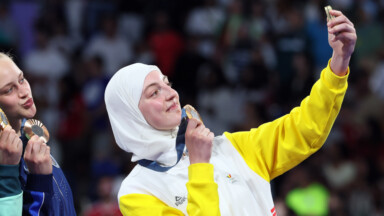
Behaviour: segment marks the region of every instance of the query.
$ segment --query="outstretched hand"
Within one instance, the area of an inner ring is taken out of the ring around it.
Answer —
[[[50,156],[50,147],[40,139],[37,135],[33,135],[28,142],[27,146],[26,147],[24,155],[24,159],[29,170],[31,174],[42,174],[46,175],[52,173],[52,160]]]
[[[328,30],[328,39],[329,43],[333,50],[332,59],[330,65],[333,72],[338,75],[341,76],[346,74],[351,56],[354,50],[357,38],[356,31],[353,24],[342,12],[335,10],[330,10],[331,15],[335,16],[335,18],[331,20],[328,20],[327,24]]]

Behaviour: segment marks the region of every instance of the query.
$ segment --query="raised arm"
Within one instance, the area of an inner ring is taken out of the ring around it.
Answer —
[[[268,181],[285,172],[301,162],[320,148],[325,141],[339,112],[347,87],[348,66],[357,38],[353,24],[339,11],[332,10],[331,13],[335,18],[328,22],[328,33],[329,43],[333,50],[333,54],[328,66],[322,71],[320,79],[314,85],[309,96],[302,101],[299,107],[294,108],[290,113],[272,122],[264,124],[257,129],[253,129],[249,132],[229,133],[225,134],[244,159],[250,168]]]

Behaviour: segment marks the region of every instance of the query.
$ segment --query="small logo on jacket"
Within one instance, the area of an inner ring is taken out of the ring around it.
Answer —
[[[175,198],[176,202],[175,205],[178,206],[182,204],[186,201],[186,197],[184,197],[176,196]]]
[[[274,206],[271,210],[272,216],[277,216],[276,210]]]
[[[232,183],[233,183],[237,182],[236,177],[235,179],[233,175],[232,177],[232,175],[228,173],[226,176],[228,180]]]

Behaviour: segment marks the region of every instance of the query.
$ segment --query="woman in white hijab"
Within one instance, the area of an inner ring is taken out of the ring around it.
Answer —
[[[179,104],[179,97],[176,91],[172,89],[167,79],[157,67],[138,63],[123,68],[116,73],[109,82],[105,94],[106,105],[116,142],[123,150],[133,153],[132,161],[138,161],[137,165],[122,183],[118,196],[120,210],[125,215],[272,215],[276,215],[270,188],[270,181],[298,164],[319,149],[325,141],[338,114],[347,88],[348,64],[356,42],[356,34],[353,25],[341,12],[333,10],[331,12],[336,18],[328,22],[329,42],[333,50],[333,55],[327,66],[322,72],[320,78],[314,85],[309,96],[303,100],[300,106],[293,109],[290,114],[246,132],[228,133],[215,137],[200,120],[193,118],[186,120],[184,111]]]

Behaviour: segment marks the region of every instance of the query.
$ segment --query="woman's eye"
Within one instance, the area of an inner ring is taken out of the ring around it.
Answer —
[[[19,82],[20,84],[24,83],[25,79],[24,77],[20,79]]]
[[[10,88],[4,92],[7,94],[11,93],[13,91],[13,87]]]
[[[151,95],[151,97],[156,96],[157,96],[160,91],[160,89],[158,89],[154,91]]]
[[[173,82],[172,84],[172,82],[168,82],[167,85],[170,87],[172,87]]]

